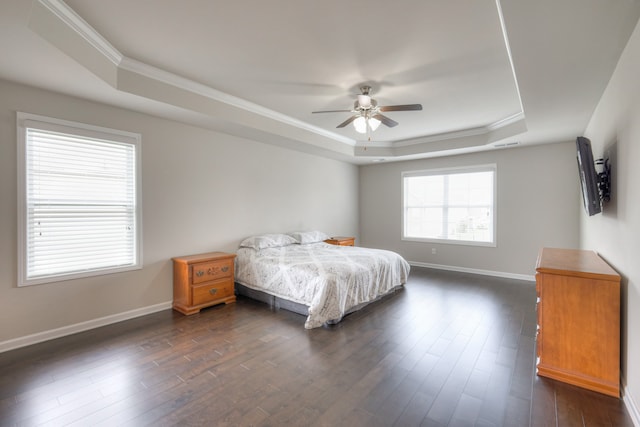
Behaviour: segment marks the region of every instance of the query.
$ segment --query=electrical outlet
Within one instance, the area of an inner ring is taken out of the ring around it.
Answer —
[[[437,254],[437,252],[436,248],[432,248],[432,254],[435,254],[433,255]]]

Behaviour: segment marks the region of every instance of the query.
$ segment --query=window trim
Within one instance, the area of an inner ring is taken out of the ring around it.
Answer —
[[[141,134],[129,132],[22,112],[17,112],[17,210],[18,276],[17,286],[21,287],[103,275],[142,269],[143,265],[142,238],[142,225]],[[115,267],[99,268],[69,273],[54,274],[31,279],[27,278],[27,243],[26,239],[27,227],[27,196],[26,179],[27,169],[26,146],[26,134],[27,128],[33,128],[113,141],[130,144],[134,147],[135,159],[135,201],[136,205],[135,214],[136,223],[134,240],[135,248],[135,263],[122,267]]]
[[[448,244],[469,246],[492,247],[497,247],[497,192],[498,172],[496,163],[486,164],[430,169],[407,171],[401,172],[401,240],[410,242],[427,243]],[[406,210],[405,201],[405,178],[415,176],[446,175],[450,174],[463,173],[485,172],[488,171],[493,171],[493,230],[491,242],[480,242],[465,240],[443,239],[427,238],[411,237],[405,236],[405,214]]]

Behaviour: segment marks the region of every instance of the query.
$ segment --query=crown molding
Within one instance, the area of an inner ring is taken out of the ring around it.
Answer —
[[[496,0],[497,10],[504,42],[510,65],[512,76],[514,80],[516,90],[521,112],[523,114],[524,109],[519,85],[512,54],[503,13],[503,9],[500,0]]]
[[[124,56],[100,34],[72,9],[65,3],[61,0],[38,0],[38,2],[49,10],[65,24],[82,37],[111,62],[118,67]]]
[[[208,86],[126,56],[121,53],[106,39],[65,3],[61,0],[38,0],[38,2],[52,12],[57,18],[85,40],[95,49],[119,69],[135,73],[150,79],[170,85],[175,87],[246,111],[300,129],[352,146],[357,145],[355,140],[315,126],[289,116],[234,96],[220,91]]]
[[[484,135],[489,135],[493,132],[518,122],[523,121],[525,117],[523,112],[519,112],[510,116],[487,125],[478,127],[465,129],[449,132],[402,140],[394,142],[381,142],[375,143],[376,147],[392,148],[395,147],[409,147],[415,145],[425,144],[454,139],[467,138]]]
[[[390,144],[393,147],[405,147],[427,143],[431,143],[446,140],[474,137],[474,136],[483,135],[487,133],[486,127],[478,127],[474,128],[471,128],[455,131],[431,135],[416,138],[401,140]]]
[[[124,56],[118,68],[138,74],[143,76],[213,100],[219,102],[292,126],[353,146],[355,146],[356,141],[352,139],[309,124],[294,118],[213,88],[167,71],[128,57]]]
[[[523,120],[525,119],[524,112],[521,111],[517,113],[488,125],[485,127],[488,133],[502,128]]]

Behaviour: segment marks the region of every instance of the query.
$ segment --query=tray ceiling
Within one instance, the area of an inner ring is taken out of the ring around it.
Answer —
[[[2,7],[0,49],[5,59],[0,67],[2,78],[175,119],[248,138],[357,163],[380,159],[396,160],[458,153],[522,144],[558,142],[573,139],[584,130],[640,13],[640,1],[583,0],[523,2],[512,0],[452,0],[445,2],[401,1],[389,6],[388,2],[326,0],[322,2],[275,0],[267,3],[243,0],[231,2],[157,0],[152,3],[133,0],[35,0],[7,0]],[[351,113],[311,114],[318,110],[350,109],[362,84],[371,85],[373,97],[382,105],[421,103],[424,110],[385,113],[400,125],[380,128],[368,136],[357,133],[352,126],[336,129]]]

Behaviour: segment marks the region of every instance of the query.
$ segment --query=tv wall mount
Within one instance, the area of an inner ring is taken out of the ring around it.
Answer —
[[[601,158],[594,161],[595,165],[600,167],[602,170],[601,172],[597,172],[598,179],[597,183],[601,200],[608,202],[610,201],[611,187],[611,172],[610,174],[611,167],[608,159]]]

